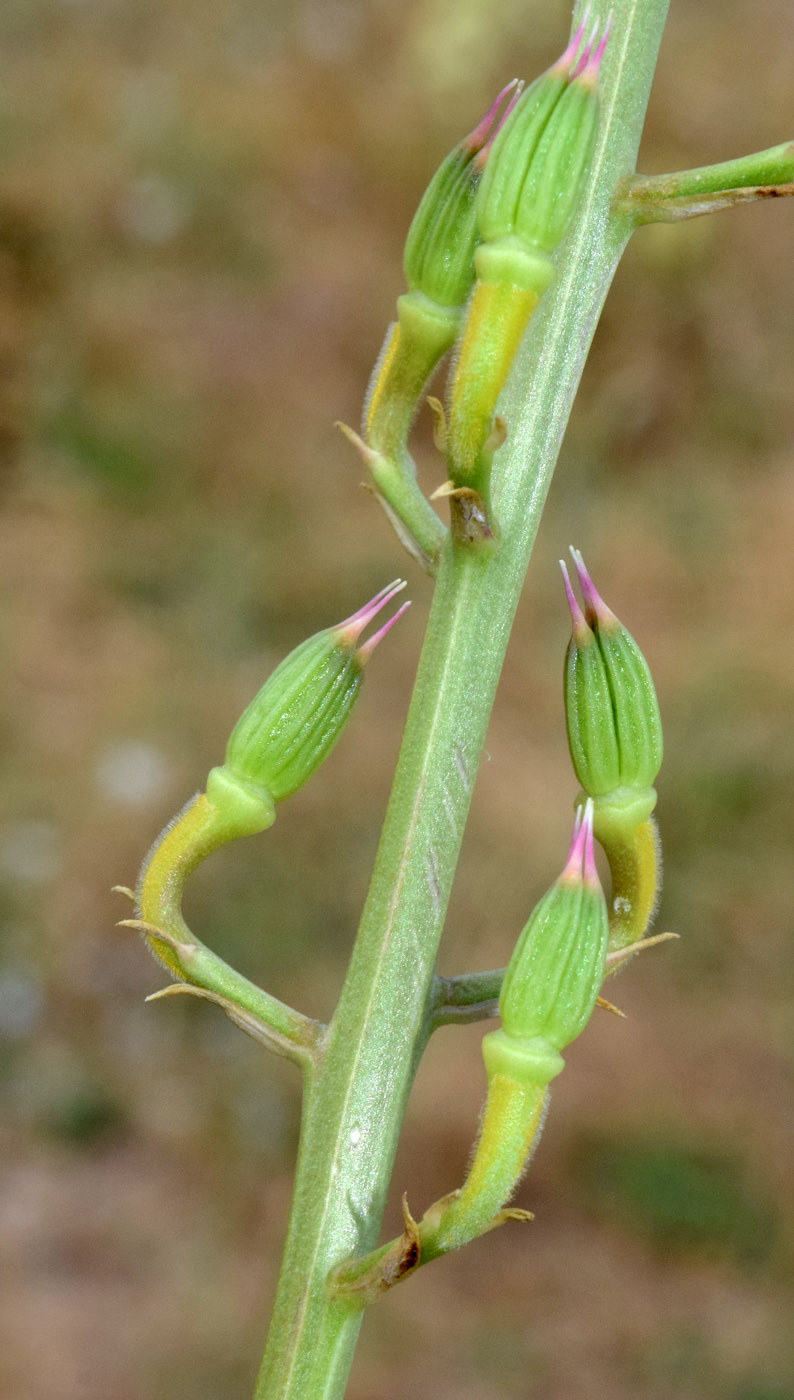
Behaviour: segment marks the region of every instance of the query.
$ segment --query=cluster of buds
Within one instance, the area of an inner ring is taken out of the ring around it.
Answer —
[[[446,156],[427,187],[410,227],[404,251],[404,271],[409,290],[397,299],[397,320],[390,325],[368,386],[362,421],[362,437],[344,429],[364,459],[372,484],[404,545],[432,572],[444,537],[443,526],[417,484],[415,466],[408,448],[408,437],[431,375],[458,337],[466,300],[474,280],[474,251],[479,239],[475,207],[476,195],[492,140],[516,99],[519,84],[512,82],[503,89],[477,126]]]
[[[585,20],[558,61],[526,89],[516,79],[501,91],[478,125],[444,159],[427,188],[410,227],[403,257],[408,291],[397,300],[397,320],[390,326],[368,387],[361,436],[345,430],[364,458],[372,484],[403,543],[432,573],[446,532],[419,487],[407,440],[431,373],[457,341],[446,416],[437,437],[446,454],[448,483],[435,494],[451,498],[455,536],[468,543],[493,536],[488,494],[491,459],[501,437],[494,423],[495,406],[528,319],[555,273],[550,255],[565,234],[578,204],[594,146],[598,119],[596,81],[608,31],[585,38]]]
[[[572,759],[582,788],[568,858],[562,873],[539,901],[521,933],[503,977],[499,1002],[501,1028],[485,1036],[482,1045],[489,1090],[470,1171],[460,1192],[436,1204],[421,1223],[432,1249],[453,1247],[507,1217],[497,1207],[510,1197],[542,1128],[550,1081],[565,1067],[561,1051],[582,1032],[596,1004],[610,954],[621,959],[641,940],[653,913],[658,887],[658,841],[650,813],[656,800],[652,784],[661,762],[662,742],[658,706],[647,665],[632,638],[599,596],[579,554],[572,551],[585,605],[584,613],[576,601],[564,565],[562,570],[574,625],[565,667],[565,707]],[[594,834],[603,845],[610,867],[612,905],[608,906],[594,862]]]
[[[555,274],[551,254],[566,233],[580,198],[596,140],[598,117],[596,81],[607,38],[606,30],[596,44],[594,35],[582,45],[585,25],[581,25],[560,60],[522,93],[493,142],[477,196],[477,220],[481,241],[475,253],[476,283],[468,306],[449,394],[446,448],[448,474],[458,492],[477,493],[486,519],[490,516],[489,487],[492,454],[501,437],[493,434],[496,404],[530,316]]]
[[[656,795],[651,785],[662,762],[662,737],[658,706],[648,666],[635,642],[598,594],[578,552],[572,552],[586,610],[579,608],[563,564],[563,575],[574,628],[565,665],[565,710],[573,767],[582,786],[568,858],[562,873],[538,903],[520,935],[503,978],[499,1002],[502,1029],[486,1036],[482,1046],[490,1082],[499,1074],[524,1084],[544,1085],[564,1067],[560,1051],[583,1031],[596,1002],[608,952],[640,938],[651,915],[643,882],[654,884],[650,904],[655,901],[659,854],[655,834],[644,840]],[[594,834],[603,845],[610,864],[612,911],[608,909],[594,861]]]
[[[361,436],[345,429],[363,454],[375,489],[408,547],[429,567],[436,562],[445,530],[418,486],[407,443],[413,420],[431,373],[457,341],[446,418],[439,404],[454,533],[460,544],[495,538],[490,501],[491,458],[504,437],[494,411],[528,320],[554,275],[552,255],[572,223],[594,151],[598,122],[597,78],[609,30],[585,36],[585,20],[556,64],[524,90],[516,80],[503,89],[476,128],[448,154],[429,184],[409,230],[403,261],[407,285],[369,384]],[[414,1257],[433,1257],[497,1223],[541,1127],[550,1082],[565,1067],[561,1052],[582,1033],[596,1004],[610,954],[641,940],[652,914],[658,886],[658,844],[651,816],[662,753],[661,723],[651,673],[636,643],[600,597],[577,550],[571,551],[584,605],[578,604],[564,563],[561,567],[573,625],[565,666],[564,700],[571,758],[581,789],[566,864],[527,919],[504,974],[499,999],[501,1026],[482,1040],[489,1091],[472,1165],[464,1187],[433,1206],[411,1236]],[[144,865],[137,892],[141,927],[154,950],[179,977],[207,987],[192,971],[197,949],[181,916],[181,893],[188,874],[217,845],[271,826],[277,804],[302,787],[338,741],[359,693],[367,660],[407,603],[362,644],[362,633],[405,585],[398,579],[343,622],[309,638],[278,666],[233,727],[223,763],[210,771],[205,788],[163,832]],[[611,907],[607,903],[594,862],[594,837],[602,844],[611,868]],[[212,985],[222,998],[240,986],[222,971]]]

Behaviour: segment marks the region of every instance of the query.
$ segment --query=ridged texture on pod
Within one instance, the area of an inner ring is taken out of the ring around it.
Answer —
[[[550,253],[564,235],[574,213],[594,149],[598,121],[597,74],[606,41],[606,32],[594,50],[589,42],[578,57],[583,32],[581,25],[562,57],[523,93],[493,142],[477,197],[477,217],[482,240],[491,243],[504,240]]]
[[[298,789],[318,767],[340,735],[360,689],[362,673],[354,655],[340,647],[332,630],[311,637],[294,651],[279,665],[243,714],[231,734],[224,763],[234,776],[265,789],[278,802]]]
[[[506,1035],[527,1041],[538,1039],[558,1052],[577,1037],[589,1019],[603,977],[608,936],[607,908],[593,860],[592,805],[590,801],[577,819],[567,863],[559,878],[539,901],[521,934],[505,974],[498,1006]]]
[[[504,117],[500,112],[503,101],[517,86],[512,82],[501,92],[476,128],[448,154],[429,183],[409,229],[404,252],[404,270],[409,290],[421,293],[440,306],[449,308],[463,306],[474,280],[473,254],[480,237],[477,224],[475,207],[477,191],[489,151],[489,143]],[[506,111],[510,111],[514,98],[509,98]]]
[[[264,796],[273,804],[296,792],[318,767],[342,733],[361,686],[364,667],[375,646],[404,609],[407,603],[362,646],[356,645],[364,628],[405,585],[399,580],[385,588],[356,613],[338,626],[319,632],[293,650],[274,671],[240,717],[228,741],[223,769],[213,769],[210,797],[220,807],[235,803],[235,791]]]
[[[572,552],[585,603],[585,613],[579,608],[563,565],[565,587],[572,618],[572,635],[567,649],[564,676],[564,694],[567,732],[574,770],[586,794],[598,799],[621,789],[650,789],[662,763],[663,749],[661,722],[656,694],[648,665],[633,638],[600,598],[577,550]]]

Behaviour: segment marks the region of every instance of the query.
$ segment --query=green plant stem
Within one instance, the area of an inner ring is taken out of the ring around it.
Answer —
[[[390,1288],[409,1277],[419,1267],[512,1220],[531,1220],[529,1212],[504,1208],[522,1176],[531,1151],[542,1130],[549,1094],[547,1085],[526,1084],[500,1072],[491,1077],[481,1119],[480,1134],[464,1186],[431,1205],[419,1222],[412,1217],[403,1197],[404,1230],[400,1237],[362,1258],[358,1257],[333,1272],[332,1288],[344,1298],[373,1302]]]
[[[139,917],[120,922],[143,933],[154,955],[174,976],[203,990],[228,1012],[235,1008],[266,1036],[271,1031],[274,1047],[305,1069],[315,1055],[323,1029],[319,1024],[278,1000],[244,977],[197,938],[188,927],[182,913],[182,897],[186,881],[201,862],[217,848],[239,835],[203,792],[191,800],[157,838],[144,863],[135,896]]]
[[[483,741],[513,618],[563,434],[597,318],[631,226],[609,216],[615,183],[632,172],[668,0],[613,0],[611,35],[601,79],[602,113],[598,144],[576,225],[559,250],[557,281],[543,298],[499,405],[508,425],[508,441],[494,463],[493,500],[501,531],[498,548],[476,549],[448,540],[443,551],[417,679],[367,901],[338,1007],[307,1093],[291,1218],[268,1342],[256,1390],[256,1400],[336,1400],[343,1395],[361,1318],[361,1307],[333,1297],[327,1283],[329,1272],[347,1257],[367,1253],[376,1243],[402,1115],[427,1025],[427,1012],[438,945]]]
[[[654,176],[632,175],[618,187],[613,209],[637,225],[658,221],[669,222],[698,216],[742,203],[794,194],[794,142],[786,142],[760,152],[727,161],[679,172]]]
[[[492,1017],[497,1014],[497,1002],[506,968],[502,968],[448,977],[435,976],[433,986],[433,993],[429,1010],[429,1033],[443,1025],[450,1024],[466,1024]]]

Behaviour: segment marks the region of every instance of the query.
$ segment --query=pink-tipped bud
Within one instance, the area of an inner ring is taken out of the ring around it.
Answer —
[[[605,631],[616,630],[622,625],[600,596],[585,566],[581,552],[571,546],[570,550],[579,582],[585,607],[585,616],[590,627]]]
[[[558,1052],[579,1034],[591,1014],[604,972],[608,932],[607,907],[595,867],[593,845],[593,804],[590,800],[577,813],[565,868],[559,877],[538,903],[519,939],[504,978],[499,1004],[504,1033],[524,1042],[540,1042]]]
[[[559,560],[566,597],[571,615],[573,638],[580,644],[587,644],[592,638],[591,630],[580,607],[572,588],[564,560]]]
[[[600,66],[610,33],[611,21],[611,16],[607,21],[598,43],[591,49],[586,62],[580,71],[574,75],[582,84],[591,89],[595,88],[597,81]]]
[[[590,11],[589,4],[585,10],[580,23],[563,53],[553,66],[553,71],[558,71],[572,77],[571,70],[575,67],[578,59],[579,52],[589,19]]]
[[[584,791],[591,797],[629,804],[633,812],[637,794],[650,793],[661,763],[663,749],[661,723],[653,682],[646,661],[630,634],[599,595],[578,550],[571,550],[584,602],[584,618],[574,599],[566,573],[566,593],[573,620],[573,634],[566,653],[564,691],[567,730],[573,766]]]
[[[339,645],[352,650],[361,633],[395,595],[405,588],[407,582],[398,578],[382,589],[366,604],[332,630]]]
[[[230,736],[223,765],[211,771],[207,784],[207,797],[231,819],[254,798],[271,806],[297,790],[319,766],[342,733],[359,692],[365,667],[375,647],[408,605],[404,604],[363,646],[356,647],[361,633],[406,584],[398,579],[379,591],[370,601],[337,626],[319,632],[299,646],[282,661],[241,716]]]
[[[411,223],[404,251],[404,268],[410,293],[420,293],[438,306],[449,309],[463,307],[475,279],[474,255],[479,239],[475,208],[476,194],[493,140],[516,103],[522,85],[515,78],[503,88],[477,125],[444,159],[431,180]]]
[[[356,657],[360,666],[366,665],[375,649],[399,619],[411,605],[410,600],[406,600],[398,609],[393,616],[386,621],[356,652]]]
[[[588,17],[584,19],[558,62],[525,90],[493,143],[477,195],[477,216],[484,246],[477,254],[478,269],[484,259],[494,269],[501,258],[503,274],[515,279],[532,275],[528,263],[520,273],[521,258],[551,253],[566,233],[578,205],[596,141],[599,107],[590,81],[582,82],[594,58],[595,31],[579,53]]]

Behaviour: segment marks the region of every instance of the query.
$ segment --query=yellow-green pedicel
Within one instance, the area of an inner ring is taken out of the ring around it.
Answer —
[[[594,86],[607,35],[593,50],[588,44],[578,58],[583,32],[581,27],[558,62],[524,92],[494,139],[477,196],[477,219],[481,241],[475,253],[476,282],[468,305],[449,396],[447,446],[448,475],[457,489],[478,494],[488,514],[491,437],[497,399],[531,314],[555,274],[550,255],[568,228],[577,206],[595,142],[599,110]]]
[[[632,637],[601,599],[577,550],[572,552],[585,606],[584,614],[575,599],[564,564],[563,575],[572,621],[572,635],[567,649],[564,676],[566,724],[573,767],[585,795],[594,800],[594,830],[609,859],[611,878],[610,948],[614,950],[630,945],[644,935],[657,903],[660,869],[658,834],[651,815],[657,800],[653,784],[662,762],[663,743],[658,701],[648,665]]]
[[[456,340],[466,299],[474,282],[474,251],[479,238],[474,203],[491,143],[499,124],[502,104],[508,98],[506,112],[512,109],[514,82],[501,91],[479,124],[448,154],[429,183],[410,226],[404,252],[404,270],[408,292],[397,299],[398,319],[389,329],[367,391],[363,421],[364,436],[370,447],[413,469],[407,454],[407,437],[425,386],[434,368]]]
[[[475,199],[492,138],[503,116],[503,103],[509,112],[516,83],[511,83],[501,92],[476,128],[448,154],[429,184],[410,226],[404,253],[404,267],[408,292],[397,299],[398,318],[389,328],[369,385],[363,415],[363,443],[358,442],[378,495],[407,547],[432,565],[445,535],[442,524],[417,486],[415,468],[408,449],[408,437],[429,378],[458,335],[465,303],[474,280],[474,251],[479,238],[475,214]]]
[[[560,1052],[582,1032],[593,1010],[604,974],[608,937],[607,908],[593,859],[592,802],[577,817],[565,869],[535,907],[519,938],[505,974],[498,1005],[503,1027],[483,1037],[483,1053],[488,1079],[488,1094],[473,1162],[461,1192],[431,1209],[420,1226],[424,1259],[454,1248],[488,1228],[515,1188],[542,1126],[550,1081],[565,1067]]]
[[[153,952],[177,975],[185,978],[186,968],[173,944],[190,944],[192,937],[181,915],[182,892],[189,874],[214,850],[232,840],[265,830],[275,819],[275,806],[307,782],[342,734],[361,686],[364,667],[375,646],[409,604],[405,605],[363,645],[358,646],[359,635],[405,584],[396,580],[340,625],[321,631],[300,645],[278,666],[244,712],[231,733],[223,765],[211,769],[205,787],[163,831],[147,856],[138,881],[137,907]],[[152,930],[161,930],[166,936],[160,940]]]

